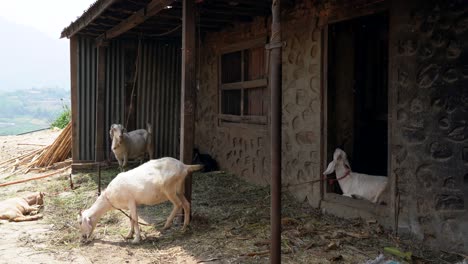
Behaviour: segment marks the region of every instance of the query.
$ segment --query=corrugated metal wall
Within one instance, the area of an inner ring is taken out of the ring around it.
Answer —
[[[136,128],[146,128],[146,122],[152,123],[155,158],[166,156],[178,157],[179,150],[180,116],[181,57],[180,46],[148,40],[143,40],[141,44],[141,53],[138,67],[137,84],[135,88],[136,102],[133,102],[136,113]],[[97,74],[97,50],[93,39],[79,38],[78,43],[78,125],[79,129],[78,138],[80,147],[78,160],[85,161],[91,161],[95,160],[96,102]],[[135,61],[125,61],[125,52],[137,52],[137,41],[111,41],[106,53],[105,96],[105,116],[104,137],[105,157],[109,158],[111,145],[108,133],[110,125],[115,123],[126,124],[126,97],[125,84],[132,83],[133,79],[127,81],[125,72],[134,71]]]
[[[112,41],[107,49],[106,56],[105,106],[105,120],[104,131],[105,157],[108,158],[111,150],[111,141],[108,132],[111,124],[125,124],[125,76],[124,43],[121,41]]]
[[[97,50],[93,39],[79,37],[78,40],[78,70],[77,79],[78,123],[78,135],[79,155],[78,160],[94,160],[95,154],[95,106],[96,98],[97,76]]]
[[[137,90],[136,119],[136,126],[139,128],[146,128],[146,123],[151,122],[153,130],[153,138],[155,153],[155,157],[161,157],[165,156],[178,157],[179,149],[180,119],[181,64],[181,52],[179,46],[166,44],[154,41],[144,41],[141,45],[141,57],[138,66]]]

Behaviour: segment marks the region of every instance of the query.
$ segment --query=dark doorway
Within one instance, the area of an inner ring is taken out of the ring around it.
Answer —
[[[371,15],[329,25],[328,38],[328,53],[327,127],[328,131],[327,140],[327,161],[330,162],[333,158],[333,153],[336,147],[342,148],[347,154],[354,172],[387,176],[388,123],[388,14]]]

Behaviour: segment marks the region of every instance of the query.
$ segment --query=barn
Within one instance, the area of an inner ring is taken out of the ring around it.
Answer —
[[[221,169],[232,172],[252,182],[272,187],[272,232],[279,242],[280,191],[285,191],[323,211],[343,217],[373,218],[400,235],[412,235],[432,247],[468,253],[468,54],[468,7],[463,0],[446,1],[396,0],[285,0],[281,1],[209,0],[99,0],[62,31],[62,37],[70,38],[73,164],[101,162],[110,158],[108,129],[112,123],[122,123],[130,130],[145,127],[148,121],[154,126],[155,157],[172,156],[190,163],[193,147],[216,158]],[[377,204],[343,196],[338,184],[329,184],[322,174],[338,146],[346,152],[353,171],[389,177],[384,203]]]

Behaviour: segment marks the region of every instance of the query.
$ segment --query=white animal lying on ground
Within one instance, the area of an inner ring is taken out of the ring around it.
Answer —
[[[138,222],[137,205],[154,205],[170,200],[174,206],[172,211],[165,224],[164,229],[169,228],[176,214],[182,207],[185,213],[183,231],[189,223],[190,217],[190,204],[184,196],[183,189],[185,177],[193,172],[203,169],[203,165],[186,165],[178,160],[173,158],[166,157],[161,159],[151,160],[134,169],[120,173],[110,182],[106,190],[102,192],[93,205],[88,209],[82,212],[78,219],[79,219],[82,238],[86,240],[89,239],[99,219],[108,211],[112,209],[126,209],[130,210],[130,225],[131,229],[126,238],[128,239],[132,238],[135,232],[135,237],[132,243],[139,243],[141,239]]]
[[[375,203],[377,203],[381,197],[386,187],[388,178],[384,176],[375,176],[352,172],[346,153],[342,149],[337,148],[334,153],[332,162],[330,162],[326,170],[323,174],[326,175],[336,172],[336,176],[344,196],[363,198]]]
[[[127,133],[122,125],[118,124],[112,124],[109,133],[112,140],[112,144],[111,148],[118,162],[122,172],[124,168],[127,165],[128,159],[139,159],[141,164],[145,156],[145,153],[148,153],[150,161],[153,157],[152,131],[151,124],[147,123],[147,130],[143,129],[134,130]]]
[[[28,221],[36,220],[42,218],[42,214],[36,214],[43,203],[43,199],[44,195],[42,192],[37,192],[21,198],[11,198],[0,202],[0,219],[4,219],[15,222]],[[31,215],[24,215],[29,213]]]

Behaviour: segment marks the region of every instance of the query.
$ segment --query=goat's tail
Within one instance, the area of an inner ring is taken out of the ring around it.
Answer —
[[[186,165],[189,173],[201,170],[203,169],[204,165],[196,164],[198,165]]]

